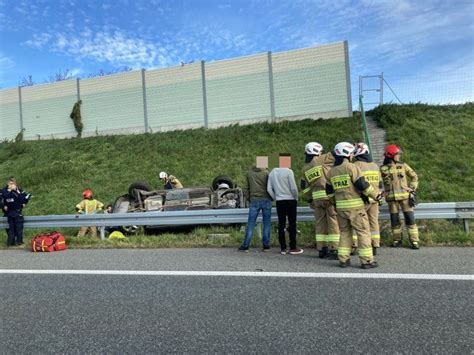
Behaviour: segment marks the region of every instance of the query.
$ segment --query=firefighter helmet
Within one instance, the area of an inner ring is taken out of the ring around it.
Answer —
[[[164,180],[162,179],[166,179],[168,178],[168,174],[165,172],[163,171],[159,173],[159,179]]]
[[[305,153],[309,155],[315,155],[319,156],[322,152],[323,150],[323,146],[320,144],[316,142],[311,142],[305,145]]]
[[[400,148],[396,145],[392,144],[391,145],[387,145],[384,150],[384,156],[388,158],[393,159],[395,156],[396,155],[401,153],[402,152]]]
[[[354,156],[357,156],[365,154],[369,154],[369,147],[364,143],[358,143],[355,151]]]
[[[334,151],[337,156],[340,156],[349,158],[354,152],[354,146],[350,143],[346,142],[342,142],[340,143],[339,143],[335,146]]]
[[[91,189],[85,189],[82,194],[83,196],[83,198],[87,199],[91,199],[93,197],[93,193]]]

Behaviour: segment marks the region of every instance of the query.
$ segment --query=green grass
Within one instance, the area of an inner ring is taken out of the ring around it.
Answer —
[[[62,230],[66,237],[68,248],[79,249],[129,248],[183,248],[214,247],[231,247],[236,248],[241,245],[244,233],[242,228],[214,226],[209,228],[200,227],[192,230],[187,233],[163,233],[156,236],[148,236],[140,235],[130,237],[124,240],[108,240],[102,241],[98,238],[87,237],[75,237],[74,229],[66,229]],[[474,223],[471,223],[471,233],[465,233],[460,222],[456,221],[422,221],[417,221],[420,229],[420,236],[423,246],[474,246]],[[313,223],[299,223],[297,228],[300,232],[297,237],[298,245],[304,248],[315,247]],[[386,246],[391,244],[390,226],[388,221],[381,221],[381,230],[382,244]],[[277,225],[273,223],[271,235],[271,245],[278,249]],[[25,235],[25,249],[29,249],[30,238],[41,231],[27,229]],[[255,231],[251,247],[261,248],[261,243]],[[6,248],[6,236],[4,232],[0,237],[0,249]],[[405,241],[407,240],[405,232]]]
[[[266,123],[244,126],[233,126],[211,130],[201,129],[150,134],[96,137],[92,138],[5,143],[0,145],[0,180],[5,181],[11,175],[16,176],[20,186],[34,194],[30,204],[25,210],[25,215],[66,214],[75,213],[74,207],[82,198],[83,189],[89,187],[93,189],[96,198],[107,204],[112,203],[117,196],[127,193],[129,184],[136,180],[144,180],[159,188],[158,173],[163,170],[178,177],[185,186],[209,186],[216,175],[228,175],[242,185],[246,171],[255,163],[255,156],[288,151],[293,155],[293,166],[298,180],[304,157],[304,146],[308,141],[318,140],[329,150],[340,140],[359,140],[361,136],[357,120],[353,118],[327,120],[308,120],[272,124]]]
[[[404,152],[402,160],[409,164],[418,174],[420,182],[418,194],[420,202],[463,201],[474,201],[474,166],[473,153],[474,131],[474,103],[468,103],[461,105],[453,105],[437,106],[422,104],[398,105],[393,104],[380,106],[369,112],[387,132],[387,141],[401,146]]]
[[[326,120],[309,120],[271,124],[267,123],[245,126],[233,126],[212,130],[201,129],[150,134],[95,137],[91,138],[5,143],[0,144],[0,178],[4,181],[11,175],[16,176],[21,186],[34,195],[30,204],[24,211],[26,215],[75,214],[74,206],[81,200],[82,189],[89,187],[94,190],[96,198],[105,203],[112,203],[116,197],[126,193],[130,182],[137,180],[144,180],[159,188],[157,176],[161,169],[175,175],[187,186],[208,186],[216,175],[229,175],[242,185],[246,171],[254,164],[256,155],[266,155],[277,152],[290,152],[293,157],[293,168],[298,181],[304,157],[303,148],[307,142],[316,140],[323,144],[328,152],[338,141],[359,141],[361,137],[360,123],[356,117]],[[370,113],[387,131],[389,141],[401,145],[405,152],[403,159],[416,170],[420,178],[419,198],[421,202],[436,201],[474,201],[472,153],[470,149],[474,136],[474,105],[432,106],[418,104],[414,105],[383,105]],[[76,238],[77,229],[62,229],[71,248],[151,248],[182,247],[237,247],[242,241],[243,233],[237,229],[217,227],[197,228],[189,233],[164,233],[157,236],[136,236],[123,241],[102,241],[88,237]],[[425,245],[473,245],[474,233],[465,234],[458,222],[446,221],[419,221],[421,238]],[[300,224],[299,244],[304,247],[313,246],[313,223]],[[386,245],[391,242],[386,220],[382,225],[382,237]],[[27,229],[25,233],[27,240],[40,231]],[[0,233],[0,249],[7,243],[5,233]],[[272,233],[272,245],[278,246],[275,227]],[[255,237],[253,246],[259,246]]]

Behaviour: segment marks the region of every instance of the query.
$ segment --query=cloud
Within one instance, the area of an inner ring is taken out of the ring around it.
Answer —
[[[0,81],[1,83],[4,79],[4,75],[10,70],[15,67],[15,65],[14,61],[10,58],[4,55],[0,51]]]

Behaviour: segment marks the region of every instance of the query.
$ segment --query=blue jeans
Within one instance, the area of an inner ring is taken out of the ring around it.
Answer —
[[[271,215],[272,201],[269,199],[262,198],[264,199],[255,199],[250,202],[248,220],[247,227],[244,240],[242,246],[249,247],[250,242],[252,238],[253,232],[259,212],[262,211],[263,223],[263,234],[262,238],[263,246],[269,246],[270,242],[271,220]]]

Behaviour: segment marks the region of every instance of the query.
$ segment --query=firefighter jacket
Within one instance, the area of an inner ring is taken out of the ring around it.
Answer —
[[[305,164],[302,169],[303,181],[304,179],[306,187],[303,191],[304,198],[309,202],[313,200],[328,200],[325,188],[327,175],[334,163],[334,157],[330,152],[319,156],[315,156],[310,162]]]
[[[10,191],[10,190],[6,187],[1,190],[3,208],[5,216],[10,217],[17,217],[22,216],[22,212],[23,206],[27,204],[29,200],[29,195],[24,192],[20,189]]]
[[[328,173],[326,187],[326,192],[328,196],[335,204],[337,210],[345,211],[360,208],[364,208],[364,203],[361,197],[361,193],[376,200],[377,194],[372,186],[367,181],[364,177],[359,167],[350,162],[346,159],[343,159],[342,163],[333,167]]]
[[[79,213],[90,214],[94,214],[103,209],[104,205],[103,203],[97,200],[93,199],[85,199],[80,202],[80,203],[76,205],[76,209]]]
[[[169,175],[165,183],[164,188],[167,189],[182,189],[183,187],[182,183],[174,176],[173,175]]]
[[[373,187],[376,194],[378,195],[383,186],[382,185],[382,181],[379,168],[377,164],[373,162],[366,162],[361,160],[357,160],[353,163],[359,167],[364,177],[369,184]],[[378,202],[373,199],[369,197],[367,202],[374,203]],[[365,196],[364,194],[363,200]]]
[[[382,165],[380,169],[382,179],[385,192],[386,202],[404,200],[409,198],[409,193],[408,189],[416,190],[418,186],[418,177],[414,170],[407,164],[399,162],[390,161],[386,164]]]

